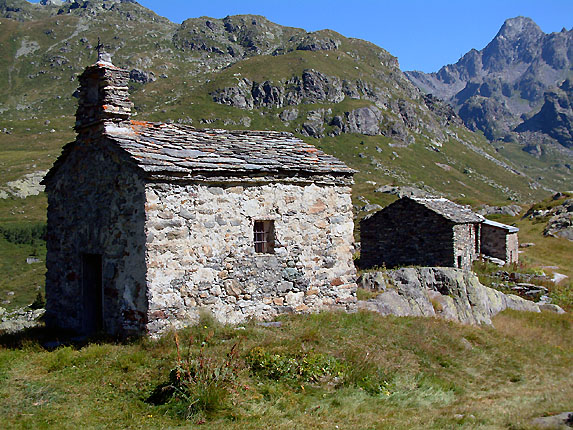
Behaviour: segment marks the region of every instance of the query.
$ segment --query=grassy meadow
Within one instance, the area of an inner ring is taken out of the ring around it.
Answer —
[[[239,327],[218,325],[206,317],[196,326],[178,333],[179,353],[172,333],[158,340],[143,339],[122,343],[102,339],[79,346],[61,346],[54,350],[45,349],[41,342],[50,335],[37,329],[18,337],[0,336],[0,413],[4,429],[43,428],[73,429],[77,428],[168,429],[183,428],[228,429],[293,428],[338,429],[528,429],[531,418],[571,410],[573,345],[573,319],[570,314],[504,312],[494,319],[495,327],[470,327],[435,319],[400,317],[384,317],[371,313],[346,314],[336,312],[305,316],[283,316],[280,327],[264,327],[251,323]],[[161,394],[173,389],[174,374],[187,370],[188,390],[179,389],[161,400]]]

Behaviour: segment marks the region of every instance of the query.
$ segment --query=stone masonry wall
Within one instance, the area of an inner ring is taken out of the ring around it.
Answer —
[[[355,271],[352,259],[353,241],[353,224],[350,186],[306,184],[302,185],[272,182],[260,184],[223,184],[213,185],[202,183],[183,185],[171,183],[149,184],[146,189],[147,205],[147,277],[149,304],[148,332],[156,333],[172,327],[180,327],[195,321],[202,310],[210,311],[220,321],[235,323],[251,318],[267,319],[284,312],[314,312],[324,308],[337,307],[348,310],[356,301]],[[276,238],[274,254],[256,254],[253,242],[253,227],[256,220],[274,220]]]
[[[84,141],[76,143],[67,155],[66,162],[60,165],[47,184],[48,204],[47,266],[46,287],[46,317],[48,325],[79,331],[83,331],[84,317],[82,282],[82,253],[102,254],[103,308],[104,329],[108,332],[126,334],[141,332],[145,326],[147,314],[147,304],[145,290],[145,241],[144,186],[135,169],[121,162],[118,154],[111,147],[100,140],[90,141],[88,136]]]
[[[509,264],[518,263],[519,259],[519,248],[518,233],[516,232],[514,233],[510,233],[506,235],[506,247],[507,257],[506,262]]]
[[[482,253],[489,256],[501,259],[508,264],[513,263],[518,261],[518,237],[517,233],[508,233],[505,229],[483,224],[482,227],[481,237],[482,243]]]
[[[450,267],[454,266],[453,233],[454,224],[430,210],[407,199],[403,199],[396,202],[371,216],[361,220],[361,250],[360,265],[364,268],[379,266],[395,267],[405,265],[440,266]]]
[[[480,251],[479,236],[476,231],[476,224],[472,223],[466,223],[464,224],[458,224],[454,226],[454,259],[455,265],[453,266],[466,270],[471,270],[472,262],[478,258]],[[461,265],[459,264],[461,256]]]

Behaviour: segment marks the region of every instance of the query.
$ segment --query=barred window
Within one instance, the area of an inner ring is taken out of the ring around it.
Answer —
[[[270,220],[261,221],[254,221],[254,244],[256,253],[274,253],[275,232],[274,227],[274,221]]]

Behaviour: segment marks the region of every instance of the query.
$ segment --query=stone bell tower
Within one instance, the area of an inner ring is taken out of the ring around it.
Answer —
[[[102,123],[112,121],[118,123],[129,120],[133,105],[129,98],[128,88],[129,72],[112,64],[110,55],[98,49],[98,60],[94,65],[88,66],[80,76],[79,100],[76,118],[75,130],[80,134],[84,133],[89,129]]]

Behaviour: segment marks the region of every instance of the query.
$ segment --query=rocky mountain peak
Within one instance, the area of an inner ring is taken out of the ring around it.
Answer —
[[[494,39],[504,39],[510,41],[516,41],[524,37],[529,38],[542,36],[544,33],[540,28],[531,18],[520,16],[508,19],[504,23]]]
[[[39,4],[44,6],[47,5],[51,6],[49,5],[61,6],[63,3],[68,2],[70,1],[68,0],[41,0]]]
[[[563,88],[556,92],[552,90],[569,77],[573,58],[573,30],[545,34],[531,18],[520,16],[506,20],[496,35],[486,47],[479,51],[473,49],[464,55],[457,63],[445,66],[436,73],[406,72],[407,77],[423,91],[444,99],[452,104],[466,125],[473,130],[481,130],[489,140],[502,140],[506,142],[530,140],[514,132],[544,133],[543,142],[548,138],[554,143],[558,143],[567,148],[571,148],[570,127],[570,113]],[[540,123],[541,119],[550,121],[544,125]]]

